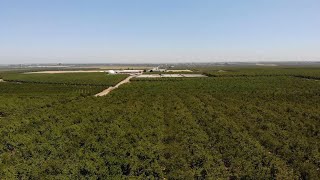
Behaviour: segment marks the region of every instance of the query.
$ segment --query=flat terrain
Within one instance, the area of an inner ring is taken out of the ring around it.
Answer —
[[[62,70],[60,71],[43,71],[29,72],[23,73],[26,74],[59,74],[74,73],[88,73],[99,72],[103,72],[105,71],[97,70],[77,70],[73,71],[67,70]]]
[[[80,76],[87,85],[70,83],[71,79],[67,75],[54,74],[49,82],[66,82],[62,84],[45,83],[45,77],[40,76],[29,77],[5,74],[0,75],[4,78],[24,82],[20,84],[9,82],[0,83],[0,177],[4,179],[115,179],[265,179],[318,179],[320,175],[320,81],[316,81],[320,76],[320,68],[216,68],[203,67],[196,70],[206,74],[207,78],[132,78],[129,83],[123,84],[106,96],[97,98],[93,96],[107,87],[87,84],[110,84],[115,85],[126,78],[121,77],[118,81],[110,80],[108,75],[97,82],[94,75]],[[81,80],[71,76],[75,80]]]
[[[179,78],[194,77],[207,77],[206,75],[198,74],[143,74],[136,77],[137,78]]]
[[[107,73],[101,72],[92,72],[90,73],[60,73],[54,74],[48,73],[50,74],[42,73],[31,74],[19,73],[11,73],[3,74],[2,77],[5,81],[12,82],[36,83],[55,84],[65,84],[82,85],[86,85],[105,86],[107,87],[115,85],[127,77],[129,76],[127,75],[122,75],[124,74],[116,75],[107,75]]]
[[[175,70],[169,70],[171,69],[167,70],[167,72],[192,72],[192,71],[187,69]]]
[[[126,66],[122,66],[118,65],[113,66],[109,65],[105,65],[107,66],[88,66],[88,68],[95,68],[105,70],[112,70],[117,69],[121,70],[128,69],[138,70],[143,69],[151,69],[154,67],[150,66],[128,66],[130,65]]]

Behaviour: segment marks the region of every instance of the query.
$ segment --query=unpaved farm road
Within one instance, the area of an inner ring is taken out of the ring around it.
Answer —
[[[131,75],[125,79],[117,84],[116,86],[110,87],[95,95],[95,97],[105,96],[105,95],[109,94],[112,90],[116,89],[121,85],[127,83],[129,83],[131,78],[136,77],[136,75]]]

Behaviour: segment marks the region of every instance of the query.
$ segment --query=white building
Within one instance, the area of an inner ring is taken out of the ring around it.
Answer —
[[[113,70],[109,70],[108,72],[107,70],[108,74],[115,74],[117,73]]]
[[[159,67],[155,67],[157,68],[154,68],[148,72],[166,72],[168,70],[164,69],[160,69]]]

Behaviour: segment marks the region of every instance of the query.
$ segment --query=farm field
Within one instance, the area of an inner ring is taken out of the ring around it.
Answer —
[[[130,83],[125,84],[103,97],[92,96],[105,88],[99,85],[113,84],[126,78],[106,79],[99,74],[78,74],[81,76],[39,75],[4,74],[2,79],[23,83],[5,82],[0,83],[0,177],[7,179],[63,179],[67,178],[76,179],[86,178],[99,179],[124,179],[128,178],[155,179],[312,179],[320,178],[320,102],[320,68],[236,68],[214,69],[202,68],[196,70],[210,76],[202,78],[133,78]],[[83,86],[82,82],[88,86]]]
[[[106,86],[112,86],[116,84],[127,77],[129,76],[127,75],[109,75],[111,76],[105,75],[107,74],[103,72],[81,73],[69,73],[47,74],[43,74],[39,73],[31,74],[18,73],[14,73],[10,72],[12,73],[6,73],[0,74],[0,76],[4,80],[10,82],[17,82],[34,83],[57,84],[81,85]]]
[[[203,68],[200,70],[206,74],[206,75],[214,77],[227,76],[231,77],[244,76],[290,76],[295,77],[310,78],[319,79],[320,75],[319,67],[313,67],[315,68],[310,67],[306,68],[292,67],[221,67],[217,68]]]

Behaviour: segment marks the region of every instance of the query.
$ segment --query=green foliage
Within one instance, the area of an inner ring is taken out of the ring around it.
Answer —
[[[14,73],[10,73],[2,75],[4,80],[6,81],[17,82],[40,83],[51,84],[60,84],[79,85],[83,85],[104,86],[112,86],[116,84],[127,77],[127,75],[106,75],[108,74],[101,72],[97,72],[99,73],[73,73],[51,74],[30,74]]]
[[[307,78],[316,79],[320,79],[320,68],[316,67],[307,67],[303,68],[299,67],[218,67],[209,69],[205,68],[204,67],[201,71],[205,73],[206,75],[216,77],[231,77],[252,76],[256,76],[254,77],[261,76],[289,76]]]
[[[0,172],[0,177],[7,179],[79,179],[83,178],[102,179],[124,179],[129,178],[154,179],[317,179],[320,175],[320,115],[320,81],[288,76],[285,71],[283,75],[275,76],[215,77],[203,78],[188,78],[135,79],[130,83],[124,85],[104,97],[95,98],[87,95],[95,93],[99,88],[92,86],[75,86],[69,85],[0,83]],[[83,88],[88,91],[83,97],[77,90]],[[300,71],[314,74],[305,69]]]

